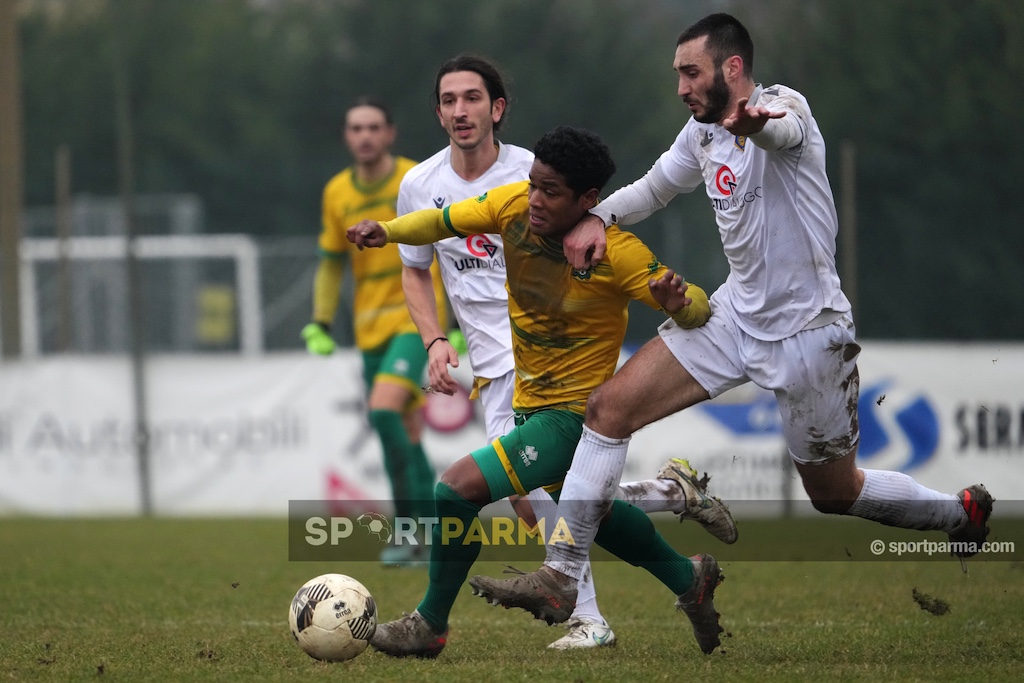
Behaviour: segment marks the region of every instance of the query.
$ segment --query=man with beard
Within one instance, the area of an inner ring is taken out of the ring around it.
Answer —
[[[978,483],[951,495],[928,489],[901,472],[859,469],[855,461],[859,441],[857,345],[850,304],[841,289],[835,262],[837,215],[826,172],[824,140],[802,94],[784,85],[761,86],[752,79],[753,43],[745,27],[729,14],[712,14],[684,31],[678,39],[673,65],[678,77],[678,93],[693,114],[674,142],[645,176],[595,206],[563,243],[565,255],[575,268],[590,267],[604,260],[606,225],[636,223],[664,206],[675,196],[705,184],[731,272],[710,300],[713,314],[705,326],[684,330],[670,320],[621,370],[589,396],[581,439],[564,482],[557,514],[567,521],[576,544],[554,547],[541,570],[504,581],[478,576],[469,580],[479,595],[510,608],[538,601],[538,596],[571,605],[582,564],[623,471],[630,435],[648,424],[750,381],[776,394],[785,440],[812,504],[821,512],[860,517],[894,527],[947,532],[953,553],[962,559],[981,551],[994,498]]]

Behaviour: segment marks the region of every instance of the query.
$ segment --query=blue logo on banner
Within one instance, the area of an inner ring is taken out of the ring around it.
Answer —
[[[924,396],[918,395],[895,407],[880,400],[890,383],[880,383],[861,390],[858,406],[860,432],[859,459],[868,460],[878,455],[892,444],[892,440],[878,416],[878,411],[885,410],[894,416],[895,422],[906,438],[910,451],[899,467],[900,471],[907,472],[921,466],[936,453],[939,441],[939,423],[936,413]],[[774,398],[767,398],[739,404],[725,404],[705,403],[700,406],[709,416],[736,436],[769,436],[782,434],[781,420]]]
[[[704,403],[701,406],[710,416],[735,435],[740,436],[771,435],[782,435],[781,419],[775,399],[770,397],[765,399],[758,399],[749,403],[727,404]]]
[[[937,416],[933,408],[923,396],[918,395],[895,407],[893,414],[897,424],[909,443],[910,451],[905,461],[899,466],[899,470],[906,472],[921,466],[936,453],[939,441],[939,424]],[[869,459],[878,454],[890,445],[891,439],[877,416],[878,411],[886,408],[885,400],[879,400],[884,394],[888,383],[881,383],[863,390],[858,405],[861,433],[858,454],[859,459]]]

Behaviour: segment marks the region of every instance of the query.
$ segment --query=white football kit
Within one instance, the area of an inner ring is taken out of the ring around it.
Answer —
[[[732,135],[722,126],[689,120],[672,145],[643,178],[613,194],[591,211],[607,223],[632,224],[665,206],[677,193],[690,192],[703,183],[715,215],[730,270],[726,281],[711,297],[713,316],[705,327],[683,331],[670,320],[658,329],[670,350],[712,397],[750,380],[776,393],[791,454],[801,462],[826,462],[851,452],[858,438],[856,418],[847,407],[857,397],[856,362],[858,351],[849,302],[841,289],[835,262],[835,243],[838,226],[833,197],[826,173],[824,141],[803,95],[781,84],[765,88],[758,85],[747,104],[787,113],[783,118],[771,120],[763,133],[746,138]],[[812,427],[815,438],[806,437]]]
[[[444,284],[455,315],[466,340],[471,364],[476,377],[491,380],[480,390],[480,400],[484,410],[488,438],[493,439],[506,433],[511,426],[514,373],[503,245],[499,235],[480,234],[465,239],[452,237],[430,245],[399,245],[402,262],[409,267],[429,269],[436,251]],[[527,179],[533,160],[533,153],[521,147],[499,143],[498,159],[483,175],[469,182],[462,178],[452,169],[450,145],[410,170],[402,180],[397,205],[398,215],[426,208],[440,208],[465,199],[482,195],[492,188]]]

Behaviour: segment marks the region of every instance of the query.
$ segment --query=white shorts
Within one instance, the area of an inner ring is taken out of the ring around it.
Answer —
[[[792,458],[801,464],[822,464],[853,454],[859,441],[857,405],[859,394],[859,376],[856,362],[860,352],[852,319],[847,313],[831,324],[801,332],[779,341],[765,341],[754,338],[736,325],[728,309],[718,308],[704,327],[688,330],[680,328],[670,319],[659,327],[660,336],[677,359],[712,398],[749,381],[774,392],[781,415],[784,437]]]
[[[479,399],[484,412],[487,435],[488,440],[491,441],[506,434],[514,425],[512,402],[515,379],[515,370],[513,369],[504,375],[490,380],[479,391]]]

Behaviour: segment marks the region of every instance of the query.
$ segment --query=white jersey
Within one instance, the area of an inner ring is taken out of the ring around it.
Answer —
[[[730,270],[726,282],[711,296],[713,310],[731,310],[740,328],[757,339],[775,341],[816,326],[836,315],[850,311],[850,304],[841,289],[835,262],[836,239],[838,224],[834,201],[825,168],[825,143],[803,95],[781,84],[766,89],[757,85],[747,105],[788,112],[784,118],[773,120],[785,129],[786,145],[772,152],[755,144],[755,138],[736,137],[718,124],[701,124],[691,117],[672,145],[641,180],[617,191],[591,211],[609,223],[630,224],[642,219],[666,204],[675,194],[692,191],[703,182],[717,221]]]
[[[514,362],[511,351],[511,335],[507,301],[505,256],[500,236],[481,234],[465,239],[454,237],[442,240],[432,245],[398,245],[402,260],[407,266],[423,269],[429,268],[436,250],[444,285],[461,329],[466,338],[473,375],[484,378],[497,378],[513,370]],[[533,160],[533,153],[520,147],[500,143],[497,161],[481,177],[467,182],[456,174],[451,165],[451,147],[446,147],[409,171],[401,182],[397,206],[398,215],[425,208],[440,208],[461,200],[482,195],[492,188],[527,179]]]

